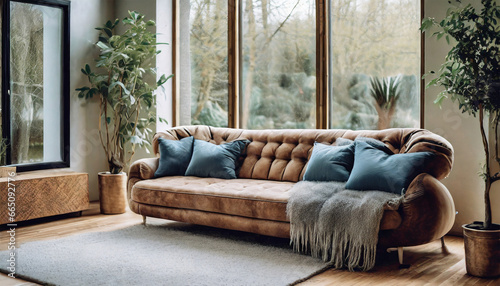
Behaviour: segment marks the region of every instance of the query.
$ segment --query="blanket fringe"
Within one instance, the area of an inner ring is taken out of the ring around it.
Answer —
[[[303,225],[291,224],[291,241],[294,251],[302,253],[308,253],[314,257],[330,263],[336,268],[346,268],[352,271],[356,270],[367,271],[374,267],[376,259],[376,244],[369,245],[358,243],[347,235],[345,232],[340,233],[336,232],[329,234],[317,230],[316,225]]]
[[[376,259],[376,249],[380,222],[382,218],[385,204],[389,203],[391,207],[397,209],[401,201],[401,197],[392,194],[375,191],[359,192],[345,189],[343,184],[333,183],[298,182],[291,191],[291,196],[287,206],[287,213],[290,219],[290,236],[294,251],[305,253],[329,263],[336,268],[346,268],[352,271],[356,270],[367,271],[374,267]]]

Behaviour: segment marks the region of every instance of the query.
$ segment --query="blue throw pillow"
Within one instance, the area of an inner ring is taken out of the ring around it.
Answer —
[[[162,138],[158,138],[160,155],[159,164],[158,169],[154,173],[155,178],[166,176],[184,175],[191,159],[194,141],[194,137],[190,136],[191,137],[186,137],[179,140],[169,140]]]
[[[350,145],[354,143],[354,141],[349,139],[340,137],[335,140],[336,146],[343,146]]]
[[[247,140],[237,140],[229,143],[218,145],[201,140],[195,139],[192,157],[186,172],[186,176],[210,177],[214,178],[231,179],[236,179],[236,165],[239,158],[247,145],[251,141]]]
[[[391,155],[395,153],[385,145],[385,143],[379,140],[373,138],[363,137],[358,137],[355,139],[355,143],[357,141],[362,141],[375,148],[385,152],[386,153]]]
[[[348,189],[361,190],[376,190],[400,194],[404,193],[406,189],[415,177],[422,172],[423,168],[426,164],[435,155],[430,152],[404,153],[391,155],[363,141],[355,141],[355,148],[354,165],[345,187]]]
[[[333,181],[346,182],[348,178],[354,163],[354,145],[352,141],[350,145],[336,146],[330,146],[316,142],[315,141],[313,150],[304,175],[303,180],[308,181]]]

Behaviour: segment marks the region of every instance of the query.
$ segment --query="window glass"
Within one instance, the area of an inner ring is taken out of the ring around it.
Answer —
[[[178,59],[180,84],[179,91],[179,125],[193,125],[200,124],[221,127],[228,127],[228,15],[227,0],[195,0],[185,1],[179,1],[179,55]]]
[[[240,8],[242,12],[241,26],[240,71],[240,127],[252,129],[277,128],[315,128],[316,112],[316,21],[315,0],[292,1],[286,0],[242,0]]]
[[[330,53],[329,75],[330,128],[364,129],[382,129],[392,127],[420,127],[420,32],[420,0],[331,0],[329,8]]]
[[[183,1],[177,0],[180,13],[178,20],[179,34],[177,41],[179,49],[177,56],[178,100],[176,107],[180,118],[178,125],[201,124],[220,126],[228,126],[228,65],[229,54],[228,45],[228,26],[238,26],[237,41],[239,70],[237,84],[239,89],[234,100],[238,103],[239,127],[251,129],[278,128],[316,128],[316,60],[317,25],[315,0],[239,0],[239,26],[234,23],[228,23],[228,1],[212,0]],[[420,127],[420,121],[420,0],[333,0],[324,2],[327,6],[328,57],[328,93],[320,96],[329,97],[329,127],[334,128],[363,129],[381,129],[393,127]]]
[[[10,123],[11,135],[11,164],[18,164],[62,161],[62,137],[61,126],[62,116],[61,112],[62,96],[62,38],[63,20],[62,9],[45,6],[15,2],[10,2],[10,107],[11,119]]]

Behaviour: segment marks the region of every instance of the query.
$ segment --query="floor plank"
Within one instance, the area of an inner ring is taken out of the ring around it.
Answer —
[[[397,252],[387,253],[382,251],[378,254],[376,267],[371,272],[353,272],[332,269],[315,276],[299,285],[304,286],[351,285],[368,285],[372,286],[381,285],[403,285],[407,286],[418,285],[500,285],[500,278],[494,279],[483,279],[470,276],[466,274],[464,257],[463,242],[462,237],[447,236],[445,239],[449,252],[448,254],[443,253],[439,240],[425,245],[405,248],[404,253],[404,262],[412,265],[409,269],[399,269]],[[101,231],[111,231],[142,222],[142,217],[128,210],[125,214],[115,215],[103,215],[99,213],[99,204],[93,201],[89,210],[83,212],[82,216],[68,215],[41,219],[20,223],[16,229],[16,245],[22,247],[23,243],[40,240],[53,239],[81,233]],[[13,279],[4,274],[0,274],[0,286],[16,286],[39,285],[18,279]],[[7,230],[6,226],[0,226],[0,250],[6,250],[9,237],[5,235]]]

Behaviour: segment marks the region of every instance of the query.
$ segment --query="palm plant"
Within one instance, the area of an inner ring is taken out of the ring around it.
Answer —
[[[371,85],[370,94],[375,100],[375,107],[378,114],[378,121],[377,128],[380,130],[390,128],[393,116],[395,112],[396,104],[401,94],[399,87],[401,80],[401,76],[381,78],[375,76],[371,78]]]

